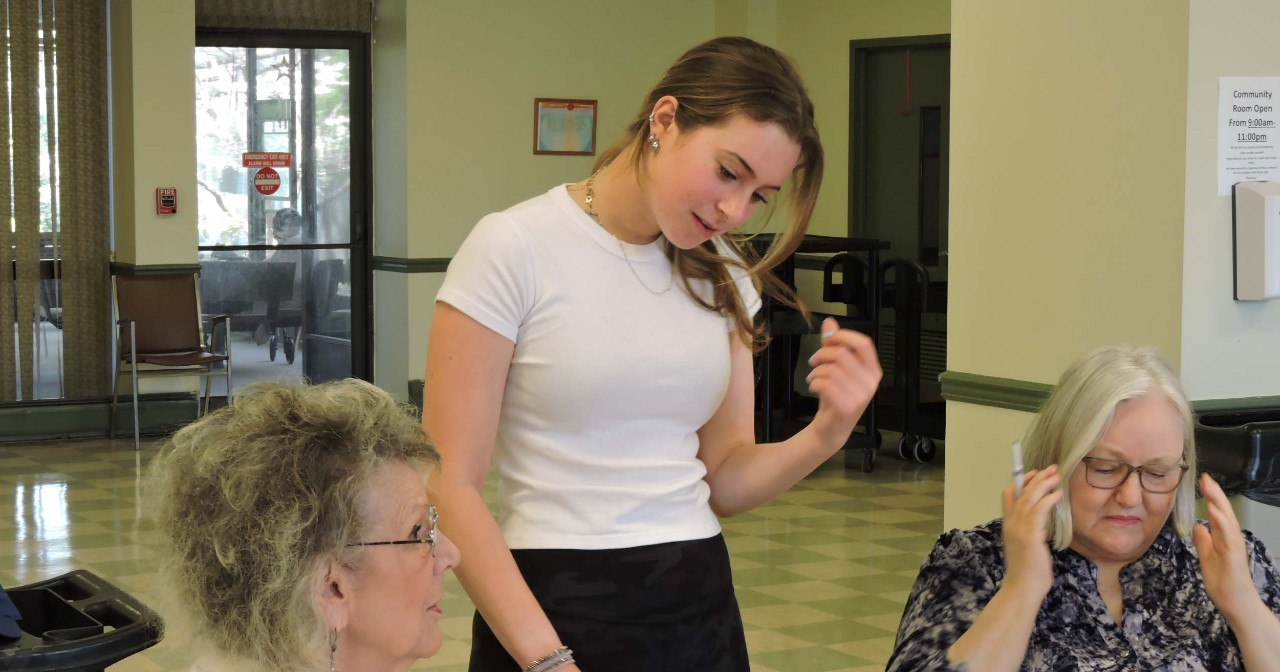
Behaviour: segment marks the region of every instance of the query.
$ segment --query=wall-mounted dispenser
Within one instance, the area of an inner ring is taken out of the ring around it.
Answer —
[[[1233,185],[1233,265],[1235,274],[1233,286],[1235,300],[1259,300],[1280,298],[1280,182],[1241,182]]]

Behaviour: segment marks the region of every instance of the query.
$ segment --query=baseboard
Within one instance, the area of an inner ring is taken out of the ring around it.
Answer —
[[[107,399],[39,401],[0,405],[0,441],[5,442],[69,438],[104,437],[108,435],[111,400]],[[198,406],[195,396],[190,394],[153,394],[139,396],[139,420],[140,432],[145,435],[166,435],[195,419]],[[128,438],[132,433],[132,409],[130,400],[122,399],[116,410],[116,436]]]

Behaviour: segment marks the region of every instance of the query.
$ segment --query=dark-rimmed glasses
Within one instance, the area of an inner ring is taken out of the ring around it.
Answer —
[[[1090,486],[1101,489],[1113,489],[1121,487],[1128,479],[1132,473],[1137,473],[1141,487],[1148,492],[1156,494],[1166,494],[1175,491],[1189,467],[1186,463],[1170,464],[1152,464],[1141,466],[1135,466],[1115,460],[1085,456],[1082,460],[1085,466],[1085,480]]]
[[[349,547],[378,546],[391,545],[430,544],[429,554],[434,554],[438,533],[438,511],[434,505],[428,505],[427,514],[430,527],[425,537],[416,536],[421,534],[421,526],[415,527],[412,538],[408,539],[389,541],[361,542],[353,542],[346,545]]]

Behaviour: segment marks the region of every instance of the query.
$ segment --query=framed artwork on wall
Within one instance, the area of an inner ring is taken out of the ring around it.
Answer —
[[[534,153],[554,155],[594,155],[596,151],[596,120],[597,100],[536,98],[534,109]]]

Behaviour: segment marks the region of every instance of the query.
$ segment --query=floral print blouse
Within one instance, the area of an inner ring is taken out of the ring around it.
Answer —
[[[1116,625],[1098,591],[1096,565],[1070,549],[1053,552],[1054,582],[1039,611],[1021,670],[1025,672],[1163,671],[1174,672],[1244,670],[1237,640],[1205,591],[1193,542],[1181,539],[1168,523],[1142,558],[1120,570],[1125,605],[1121,624]],[[1001,538],[1002,522],[998,520],[966,531],[954,530],[941,536],[919,574],[905,609],[887,671],[965,670],[964,666],[949,664],[945,653],[969,628],[1002,583],[1005,566]],[[1254,582],[1271,611],[1280,614],[1280,575],[1261,542],[1246,530],[1245,536]]]

